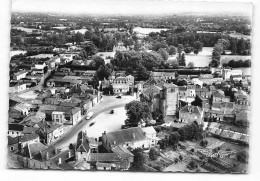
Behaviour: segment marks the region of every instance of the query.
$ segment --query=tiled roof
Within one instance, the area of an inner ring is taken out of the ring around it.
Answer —
[[[13,124],[8,124],[8,130],[15,131],[23,131],[24,127],[23,125],[19,124],[15,124],[11,123]]]
[[[78,133],[76,145],[76,148],[75,146],[76,151],[81,152],[88,152],[90,148],[89,143],[89,141],[85,133],[81,131]]]
[[[20,137],[20,142],[26,142],[32,140],[33,140],[39,137],[39,135],[34,133],[32,134],[27,134]]]
[[[132,127],[134,128],[130,128],[117,131],[108,133],[106,133],[108,141],[116,145],[119,145],[124,144],[128,142],[133,142],[143,140],[147,139],[146,138],[144,134],[144,133],[141,128],[137,127]]]
[[[92,162],[119,162],[120,160],[119,156],[115,153],[90,153],[89,156],[89,161]]]
[[[186,91],[187,89],[187,87],[185,86],[179,86],[179,91]]]
[[[170,84],[166,83],[165,82],[164,87],[169,88],[178,88],[178,86],[172,83]]]
[[[225,95],[223,91],[219,90],[218,90],[214,92],[213,93],[213,97],[216,97],[225,98]]]
[[[47,148],[48,147],[39,142],[35,142],[37,143],[28,144],[18,153],[23,156],[28,158],[32,158],[37,155],[41,151]]]
[[[13,137],[8,136],[8,145],[18,144],[19,140],[19,138],[17,137],[13,138]]]
[[[160,92],[162,89],[163,88],[153,85],[149,86],[148,87],[144,89],[143,93],[144,95],[149,96],[151,94],[155,95],[160,93]]]
[[[130,157],[134,157],[134,156],[128,149],[121,146],[115,146],[117,147],[113,147],[112,150],[113,152],[117,154],[120,158],[124,159]]]
[[[31,134],[35,133],[35,132],[37,129],[38,128],[30,127],[24,127],[23,132],[23,134]]]

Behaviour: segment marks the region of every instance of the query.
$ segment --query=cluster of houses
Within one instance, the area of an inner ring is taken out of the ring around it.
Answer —
[[[163,72],[153,72],[151,77],[143,86],[143,90],[140,96],[140,101],[148,103],[151,111],[159,111],[165,118],[170,117],[174,122],[169,125],[179,127],[181,125],[189,124],[195,121],[200,125],[204,125],[210,122],[216,122],[220,125],[233,125],[230,127],[234,129],[238,132],[233,131],[234,133],[248,137],[249,135],[247,131],[250,121],[250,101],[248,89],[244,89],[241,87],[235,87],[233,83],[232,76],[238,75],[237,74],[242,71],[235,71],[223,69],[222,71],[223,75],[220,82],[220,78],[213,78],[212,76],[202,75],[192,79],[188,76],[182,76],[175,77],[175,73]],[[174,79],[179,79],[182,80],[187,80],[187,85],[183,86],[178,86],[168,81]],[[248,144],[248,139],[242,139],[238,140]],[[226,95],[225,90],[231,90],[231,95]],[[224,135],[220,134],[219,136],[226,138]],[[225,86],[219,86],[226,82]],[[225,131],[232,131],[230,129]],[[200,80],[203,83],[199,83]],[[226,87],[227,83],[229,87]]]
[[[140,148],[149,149],[157,144],[160,139],[156,136],[156,132],[153,127],[147,127],[143,128],[137,127],[130,128],[108,133],[104,132],[98,140],[92,137],[88,137],[86,132],[81,131],[78,133],[76,142],[70,144],[68,148],[64,150],[56,148],[52,146],[47,146],[39,141],[39,136],[36,134],[26,134],[29,130],[25,131],[23,127],[20,126],[21,137],[8,137],[9,150],[16,155],[18,162],[26,168],[41,169],[63,169],[67,170],[71,169],[84,170],[88,169],[95,170],[128,170],[134,161],[134,155],[130,152],[136,148]],[[99,150],[101,145],[105,150]],[[13,127],[16,125],[11,125],[9,126]]]

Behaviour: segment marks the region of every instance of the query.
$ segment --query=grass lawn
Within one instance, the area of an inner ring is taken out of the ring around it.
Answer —
[[[200,51],[198,55],[196,55],[192,52],[193,53],[187,54],[185,55],[186,59],[186,64],[187,66],[189,62],[193,62],[195,67],[202,67],[209,66],[207,65],[211,62],[212,58],[213,47],[203,47],[203,49],[201,53]]]

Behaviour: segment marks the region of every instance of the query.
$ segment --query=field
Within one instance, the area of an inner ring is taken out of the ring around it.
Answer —
[[[187,54],[185,55],[186,59],[186,64],[187,66],[189,62],[193,62],[195,67],[203,67],[208,66],[212,59],[212,55],[213,47],[203,47],[203,49],[201,53],[200,51],[198,55],[196,55],[193,53]]]
[[[33,30],[38,30],[33,28],[17,27],[13,27],[11,28],[16,29],[24,31],[28,33],[32,33]]]

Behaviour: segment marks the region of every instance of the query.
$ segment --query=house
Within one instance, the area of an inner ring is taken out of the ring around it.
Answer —
[[[145,135],[148,139],[149,143],[148,142],[149,146],[148,144],[149,149],[151,147],[153,147],[157,145],[159,140],[160,140],[156,135],[157,133],[153,127],[151,125],[150,127],[146,127],[142,128],[143,131]]]
[[[121,160],[120,166],[120,170],[128,170],[130,167],[132,162],[134,162],[134,156],[128,149],[121,146],[117,146],[112,148],[112,152],[117,154]]]
[[[21,144],[21,148],[24,148],[26,145],[35,143],[40,142],[40,139],[38,134],[34,133],[33,134],[29,134],[23,135],[19,137],[19,144]]]
[[[29,71],[22,70],[24,71],[21,71],[14,73],[13,80],[19,80],[26,77],[26,76],[28,72]]]
[[[32,159],[43,150],[44,150],[48,147],[43,144],[39,142],[35,142],[37,143],[28,144],[20,150],[17,154],[22,156],[23,157],[27,158]]]
[[[231,76],[243,75],[242,70],[238,69],[234,70],[228,69],[222,69],[221,72],[222,72],[222,76],[224,80],[230,80]]]
[[[119,77],[115,78],[115,79],[112,84],[113,88],[113,92],[116,93],[127,93],[130,89],[130,83],[128,79],[129,78],[123,77]]]
[[[56,123],[63,124],[69,124],[74,125],[78,123],[81,119],[81,108],[77,107],[73,107],[67,106],[69,107],[63,106],[59,106],[53,111],[47,111],[46,114],[50,116],[51,116],[51,120]]]
[[[119,164],[121,161],[119,157],[116,153],[90,153],[88,160],[88,164],[89,162],[92,166],[96,167],[97,170],[118,170],[119,168],[118,169]]]
[[[35,64],[34,67],[31,67],[31,74],[33,75],[40,74],[38,75],[43,75],[44,73],[45,67],[47,66],[45,62],[41,64],[39,63],[40,64]]]
[[[20,124],[10,123],[12,124],[8,124],[8,136],[13,137],[13,138],[16,137],[21,136],[23,133],[24,126]]]
[[[213,102],[229,102],[230,100],[230,98],[226,96],[225,95],[223,91],[221,90],[215,90],[217,91],[213,92],[212,97],[213,95]]]
[[[195,86],[190,85],[188,86],[179,86],[179,100],[186,102],[192,103],[190,102],[194,101],[196,94],[195,90]]]
[[[21,113],[21,115],[29,115],[31,107],[32,107],[32,105],[25,103],[20,103],[16,105],[13,107],[14,109]]]
[[[196,95],[197,95],[202,98],[206,99],[210,98],[211,94],[211,92],[205,87],[201,87],[203,88],[197,88],[195,89]]]
[[[102,135],[102,144],[106,150],[111,152],[113,148],[117,146],[121,146],[125,148],[127,148],[129,147],[133,149],[138,148],[150,148],[150,142],[148,138],[145,135],[144,131],[139,127],[134,127],[126,129],[125,129],[107,133],[105,131]]]
[[[18,137],[14,137],[14,138],[10,136],[8,136],[8,150],[11,152],[16,152],[20,149],[19,144],[19,138]]]
[[[191,81],[192,84],[195,85],[200,86],[198,87],[203,87],[203,83],[200,79],[196,78],[193,78]]]
[[[79,161],[83,161],[81,160],[87,161],[89,158],[89,154],[92,153],[97,153],[98,151],[98,145],[97,141],[92,138],[87,137],[86,133],[85,133],[82,131],[80,131],[77,136],[77,140],[75,148],[76,153],[75,151],[76,160]]]
[[[171,80],[175,79],[175,72],[159,72],[153,71],[155,72],[151,72],[151,77],[160,79],[161,80]]]
[[[16,93],[21,92],[25,90],[26,90],[27,86],[26,87],[26,83],[11,82],[10,81],[9,88],[9,93]]]
[[[41,142],[43,142],[47,144],[49,144],[55,141],[60,138],[63,134],[63,126],[62,124],[54,123],[43,121],[42,122],[38,122],[37,125],[39,126],[39,130],[37,132],[40,136]]]
[[[204,122],[204,109],[200,108],[197,106],[192,106],[188,105],[184,107],[179,111],[179,119],[181,123],[183,122],[189,124],[195,121],[196,121],[198,125],[202,125]]]
[[[50,79],[46,81],[46,85],[49,87],[72,87],[70,86],[78,85],[82,83],[82,80],[68,79],[52,78],[54,79]]]
[[[234,93],[235,104],[236,103],[238,105],[243,105],[250,106],[251,103],[249,102],[251,102],[249,96],[246,92],[242,90],[238,90],[238,91]]]
[[[225,114],[232,114],[232,113],[234,109],[234,103],[232,102],[213,102],[212,105],[211,109],[217,111],[221,111]]]

